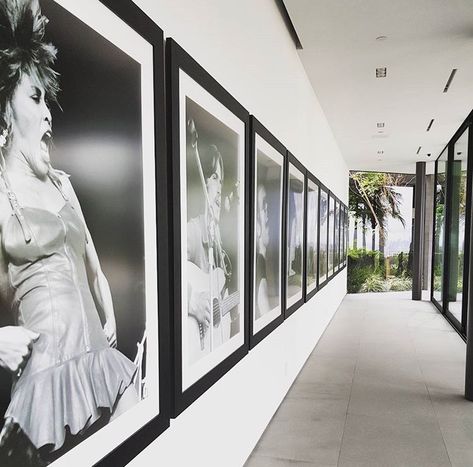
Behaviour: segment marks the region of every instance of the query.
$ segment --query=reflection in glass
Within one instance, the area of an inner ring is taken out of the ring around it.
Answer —
[[[462,318],[463,282],[464,246],[465,220],[467,175],[468,130],[468,128],[454,145],[454,158],[451,168],[451,174],[450,201],[449,244],[449,261],[448,294],[446,294],[447,308],[458,320],[461,324]]]
[[[318,212],[318,206],[319,190],[317,185],[312,180],[308,180],[307,205],[307,254],[306,265],[307,271],[306,280],[307,292],[314,290],[316,286],[318,259],[317,254]]]
[[[254,218],[254,293],[253,302],[254,314],[253,319],[258,322],[254,324],[254,333],[280,314],[281,248],[282,183],[283,156],[263,140],[260,136],[256,135],[255,193]]]
[[[319,284],[322,284],[327,278],[327,256],[328,220],[328,194],[325,190],[321,188],[320,191],[320,198],[319,213],[320,217],[319,224],[320,233],[319,242]]]
[[[339,256],[340,224],[340,203],[337,201],[335,201],[334,222],[335,231],[334,248],[334,269],[336,272],[339,268],[339,260],[340,254]]]
[[[289,164],[288,197],[287,240],[288,244],[287,253],[287,307],[292,305],[302,298],[303,243],[303,211],[304,189],[304,174],[291,164]]]
[[[434,224],[434,246],[433,269],[433,298],[440,304],[442,304],[443,290],[443,263],[444,255],[445,213],[446,189],[447,167],[447,150],[445,150],[436,162],[437,172],[435,183],[435,201]]]
[[[346,218],[347,214],[345,206],[343,206],[341,219],[340,224],[341,239],[340,242],[340,263],[343,267],[345,264],[345,243],[346,227]]]
[[[335,199],[330,195],[329,202],[329,206],[328,210],[329,214],[328,225],[329,230],[328,249],[328,276],[330,277],[334,272],[334,251],[335,229],[335,225],[334,221],[335,213]]]

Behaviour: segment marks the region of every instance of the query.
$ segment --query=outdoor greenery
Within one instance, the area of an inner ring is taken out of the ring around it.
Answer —
[[[371,274],[371,275],[367,277],[365,281],[360,288],[360,292],[383,292],[387,291],[387,281],[383,279],[379,276],[375,274]]]
[[[400,213],[400,207],[402,198],[400,194],[396,192],[394,186],[398,185],[401,177],[393,174],[374,172],[351,172],[349,184],[349,208],[356,221],[361,220],[363,228],[362,236],[363,238],[363,249],[366,249],[366,225],[369,223],[371,227],[371,250],[375,250],[375,233],[377,227],[379,232],[379,250],[384,256],[384,250],[387,234],[386,229],[388,217],[400,220],[404,227],[405,222]],[[353,246],[357,248],[358,244]],[[358,222],[354,225],[357,226]]]
[[[402,252],[397,255],[392,257],[384,258],[379,251],[366,251],[362,249],[350,249],[348,253],[348,268],[347,285],[349,293],[368,292],[402,291],[411,290],[412,286],[412,280],[410,272],[411,254]],[[390,274],[386,274],[386,270],[389,270]]]
[[[402,252],[395,256],[385,257],[385,246],[388,235],[387,228],[389,218],[398,219],[404,227],[405,222],[400,212],[402,197],[394,188],[399,185],[405,185],[405,178],[400,175],[381,173],[352,172],[350,176],[349,193],[349,210],[355,221],[354,227],[355,231],[353,248],[348,251],[348,293],[396,291],[410,290],[412,286],[411,272],[412,268],[412,252]],[[371,250],[367,250],[366,241],[366,232],[371,227]],[[357,245],[357,233],[358,223],[362,228],[362,245]],[[376,251],[375,238],[376,228],[379,233],[379,251]]]

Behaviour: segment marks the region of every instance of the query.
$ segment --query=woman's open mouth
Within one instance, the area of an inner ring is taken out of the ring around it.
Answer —
[[[49,149],[51,145],[52,141],[52,132],[49,130],[43,134],[41,141],[41,152],[44,154],[49,155]]]

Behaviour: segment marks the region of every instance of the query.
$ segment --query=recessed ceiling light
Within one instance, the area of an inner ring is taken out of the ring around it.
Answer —
[[[387,39],[387,36],[383,35],[376,37],[376,40],[379,41],[383,41]]]
[[[387,68],[385,67],[379,67],[377,68],[376,69],[376,78],[383,78],[387,76]]]

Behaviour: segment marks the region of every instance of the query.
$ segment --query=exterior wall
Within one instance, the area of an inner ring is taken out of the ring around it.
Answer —
[[[252,113],[310,170],[346,204],[348,195],[348,170],[326,119],[307,77],[295,48],[274,0],[134,0],[163,29],[166,37],[172,37]],[[324,288],[254,349],[227,374],[175,420],[171,420],[171,427],[135,459],[130,465],[137,466],[163,465],[168,466],[242,466],[335,312],[346,292],[346,268]]]

